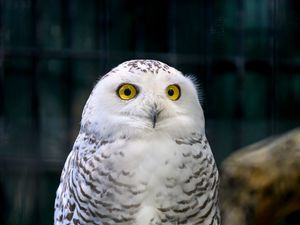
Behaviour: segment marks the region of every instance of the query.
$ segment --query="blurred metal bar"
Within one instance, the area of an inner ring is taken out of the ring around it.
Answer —
[[[235,61],[237,69],[236,74],[237,74],[236,79],[237,85],[235,105],[234,112],[234,118],[237,122],[234,126],[235,134],[232,140],[233,145],[232,146],[236,149],[242,146],[242,125],[241,123],[244,116],[243,103],[243,96],[245,73],[245,55],[244,46],[245,40],[244,42],[245,34],[244,35],[245,26],[244,22],[245,16],[245,4],[244,0],[236,0],[237,8],[237,14],[236,21],[237,19],[236,32],[236,46],[237,46],[235,55],[236,57]]]
[[[38,73],[39,57],[35,55],[33,55],[32,59],[31,57],[32,63],[32,70],[30,79],[31,85],[31,108],[34,128],[37,130],[40,128],[40,117],[39,119],[40,113],[39,99],[38,86],[38,79],[39,81]],[[38,49],[38,30],[39,16],[38,14],[39,12],[37,4],[37,0],[31,0],[31,28],[32,26],[31,35],[32,33],[31,45],[34,49]]]
[[[4,0],[0,0],[0,119],[3,119],[4,122],[4,110],[5,112],[4,105],[5,105],[4,100],[5,100],[4,93],[5,92],[4,87],[4,55],[5,57],[4,50],[4,38],[5,34],[4,21]],[[2,125],[0,120],[0,126]]]
[[[6,48],[4,53],[6,57],[32,57],[36,55],[41,58],[50,59],[66,59],[70,58],[74,60],[76,59],[85,60],[102,60],[107,57],[106,51],[102,50],[89,51],[81,50],[80,51],[67,48],[57,49],[46,49],[24,48]],[[133,58],[136,54],[143,55],[150,57],[152,56],[156,56],[156,58],[167,59],[170,53],[152,52],[143,52],[135,51],[137,52],[127,51],[110,51],[110,59],[117,60],[130,57]],[[203,62],[203,56],[196,54],[177,54],[178,57],[185,63],[197,64]]]
[[[237,76],[237,96],[235,108],[235,116],[238,120],[242,119],[244,113],[243,110],[243,103],[242,94],[244,86],[245,72],[245,60],[244,43],[245,43],[244,39],[245,37],[244,32],[245,28],[244,25],[245,9],[244,0],[237,0],[237,18],[236,37],[237,49],[236,56]]]
[[[73,62],[75,60],[69,57],[66,57],[66,60],[64,66],[62,77],[62,81],[64,85],[64,97],[65,101],[64,101],[67,124],[68,130],[72,130],[72,122],[73,118],[72,113],[72,101],[74,94],[73,95],[74,86],[74,82],[73,73],[74,75]],[[69,0],[61,0],[61,10],[62,28],[64,32],[64,47],[68,50],[72,49],[73,45],[73,30],[75,7],[75,1]],[[71,132],[69,132],[70,136],[67,139],[68,147],[70,147],[72,143],[71,142],[72,138],[71,136]],[[69,148],[66,148],[67,152]]]
[[[95,45],[97,52],[94,56],[98,59],[95,60],[99,60],[99,63],[101,67],[101,63],[102,59],[106,58],[106,54],[105,51],[102,50],[102,38],[101,36],[102,32],[101,15],[100,6],[101,1],[97,0],[94,0],[95,8]],[[94,57],[90,58],[93,59],[93,58]],[[99,13],[99,17],[98,15]],[[100,70],[99,72],[101,72]]]
[[[76,50],[64,48],[60,49],[47,49],[25,48],[5,48],[3,54],[3,58],[15,58],[22,57],[26,58],[30,57],[37,56],[41,59],[67,59],[69,58],[73,60],[100,60],[106,57],[104,51],[100,50],[90,51]],[[249,58],[248,60],[245,60],[244,64],[247,71],[260,72],[264,76],[271,76],[270,72],[271,68],[270,59],[262,58],[257,58],[253,59]],[[218,58],[216,56],[212,62],[212,71],[213,75],[220,74],[224,68],[224,72],[236,72],[237,66],[235,62],[235,58],[229,56]],[[277,71],[287,73],[283,75],[288,75],[299,76],[300,72],[300,65],[296,61],[290,60],[282,60],[277,60]],[[201,66],[206,66],[205,56],[197,54],[181,54],[177,53],[177,59],[182,63],[195,64]],[[125,58],[133,58],[135,55],[135,53],[126,51],[118,52],[117,51],[113,52],[111,50],[110,55],[110,59],[114,60],[119,61]],[[158,59],[162,59],[167,60],[170,53],[152,52],[144,53],[137,53],[140,54],[144,54],[145,57],[150,58],[155,56]]]
[[[36,143],[32,147],[37,157],[40,158],[41,145],[40,142],[40,117],[39,119],[40,113],[39,99],[38,86],[38,79],[39,79],[38,75],[39,73],[38,68],[40,59],[36,56],[31,58],[32,62],[32,72],[30,77],[31,87],[31,100],[32,120],[32,124],[34,128],[32,135],[32,143]],[[32,27],[31,34],[32,37],[31,42],[32,47],[38,49],[39,43],[38,30],[39,20],[40,20],[38,4],[37,0],[31,0],[31,29]],[[32,223],[36,224],[40,223],[41,219],[41,213],[38,196],[34,194],[32,201],[35,204],[33,205],[34,211],[33,209]],[[33,181],[33,192],[36,193],[40,190],[40,182],[38,176],[35,175],[32,177]]]
[[[134,29],[134,40],[132,40],[134,44],[134,48],[135,54],[133,58],[141,58],[145,57],[145,29],[146,25],[145,12],[145,3],[142,1],[135,1],[134,18],[134,23],[133,21]]]
[[[212,83],[215,77],[213,75],[216,71],[216,70],[221,68],[217,66],[215,67],[213,64],[213,49],[212,47],[213,33],[211,32],[213,27],[214,21],[213,12],[213,7],[214,7],[213,3],[214,1],[209,0],[205,0],[204,3],[204,7],[202,7],[202,12],[204,20],[203,28],[204,27],[203,31],[205,39],[204,40],[203,46],[204,52],[204,61],[201,63],[205,65],[204,68],[205,75],[203,81],[206,85],[205,87],[204,85],[204,93],[208,93],[209,90],[208,90],[211,85],[212,87]],[[208,104],[205,100],[203,104]]]
[[[171,62],[172,66],[176,67],[177,65],[177,56],[176,52],[177,40],[177,36],[176,29],[177,31],[176,25],[177,1],[175,0],[169,0],[168,3],[168,42],[169,46],[168,47],[170,55],[169,60]]]
[[[98,51],[97,55],[100,62],[101,70],[100,72],[104,72],[108,70],[108,64],[110,55],[109,46],[110,41],[109,37],[110,37],[109,31],[110,19],[110,1],[104,0],[95,0],[96,20],[96,24],[95,22],[96,28],[96,44]]]
[[[110,18],[110,5],[111,1],[109,0],[105,0],[105,46],[106,58],[105,56],[106,61],[104,69],[106,70],[110,69],[107,67],[109,67],[108,63],[110,55],[110,23],[111,25]]]
[[[52,159],[42,158],[34,156],[22,156],[18,155],[1,155],[0,160],[0,171],[7,173],[21,173],[26,170],[26,172],[35,173],[43,173],[48,172],[60,174],[64,164],[65,160],[66,159]],[[15,166],[10,166],[13,165]]]
[[[70,58],[73,60],[98,60],[101,58],[105,57],[103,51],[80,51],[68,49],[39,49],[39,50],[32,48],[5,48],[3,54],[5,58],[32,57],[36,54],[39,58],[46,59],[66,59]],[[253,59],[249,58],[251,59],[245,60],[245,67],[247,71],[260,72],[261,75],[266,76],[271,76],[270,72],[271,68],[270,59],[260,58]],[[235,72],[237,68],[234,58],[230,57],[226,57],[218,58],[216,57],[212,63],[212,71],[213,75],[221,73],[223,68],[226,72]],[[283,75],[299,76],[300,72],[300,65],[296,61],[290,60],[281,60],[277,62],[277,71],[287,73]],[[178,60],[182,63],[196,64],[200,66],[205,65],[205,56],[200,55],[196,54],[177,54]],[[135,53],[131,52],[127,52],[111,52],[111,59],[120,61],[124,58],[130,58],[134,57]],[[167,59],[169,54],[170,53],[165,53],[155,52],[149,53],[143,53],[146,57],[150,58],[154,56],[159,59]],[[277,74],[280,75],[284,74]]]
[[[7,214],[8,208],[7,210],[8,202],[6,194],[5,196],[4,184],[1,178],[0,181],[0,224],[4,224],[3,225],[7,224],[6,222]]]
[[[278,42],[277,38],[278,36],[278,27],[277,29],[278,23],[278,0],[270,0],[272,1],[268,1],[269,5],[269,24],[270,30],[269,34],[270,52],[270,59],[269,57],[271,67],[270,76],[269,82],[267,82],[267,97],[268,101],[267,112],[267,117],[269,120],[269,126],[268,130],[269,134],[273,134],[276,133],[277,129],[276,130],[277,125],[276,121],[278,117],[276,108],[277,108],[277,101],[278,101],[276,89],[277,82],[278,66]]]
[[[5,117],[4,119],[5,113],[5,104],[4,99],[5,101],[4,78],[4,37],[5,33],[4,24],[4,0],[0,0],[0,146],[2,147],[3,141],[4,143],[5,125]],[[2,182],[1,176],[0,179],[0,224],[6,224],[7,213],[8,209],[8,205],[7,198],[4,191],[4,185]]]

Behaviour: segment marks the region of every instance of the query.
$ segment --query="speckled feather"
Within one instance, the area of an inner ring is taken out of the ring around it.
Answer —
[[[177,70],[161,62],[152,60],[132,60],[124,63],[113,69],[98,82],[86,104],[83,112],[80,132],[66,161],[61,177],[61,182],[58,188],[55,204],[55,224],[98,224],[102,225],[117,224],[123,225],[186,224],[220,225],[220,219],[218,205],[218,171],[209,145],[205,135],[203,112],[197,96],[197,92],[191,80],[185,77]],[[132,83],[140,89],[137,97],[129,101],[122,102],[114,92],[121,83]],[[165,95],[165,89],[168,85],[176,83],[181,87],[182,95],[178,101],[171,101]],[[149,114],[154,105],[160,111],[156,127],[152,126]]]

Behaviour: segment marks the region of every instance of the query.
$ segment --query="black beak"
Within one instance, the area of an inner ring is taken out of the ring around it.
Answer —
[[[157,108],[157,106],[155,103],[153,107],[151,110],[151,115],[150,115],[153,126],[153,128],[155,128],[157,120],[157,118],[159,115],[161,111],[160,112]]]
[[[152,118],[153,128],[155,128],[157,119],[157,112],[153,112],[152,114]]]

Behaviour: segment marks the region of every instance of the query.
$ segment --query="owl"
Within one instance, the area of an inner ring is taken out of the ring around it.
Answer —
[[[169,225],[173,224],[202,225],[220,225],[220,218],[218,204],[218,189],[219,177],[216,164],[208,142],[205,135],[205,122],[202,108],[199,102],[196,88],[191,78],[185,76],[177,70],[161,62],[153,60],[132,60],[123,63],[113,69],[101,78],[94,88],[83,110],[80,131],[72,149],[66,161],[62,172],[55,202],[54,224],[59,225],[65,224],[130,225]]]

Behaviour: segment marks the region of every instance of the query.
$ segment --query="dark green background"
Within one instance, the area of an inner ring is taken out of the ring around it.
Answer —
[[[201,92],[201,97],[206,119],[206,131],[218,164],[234,150],[272,135],[284,132],[300,125],[300,1],[296,0],[179,0],[123,1],[111,0],[0,0],[0,224],[17,224],[24,225],[53,224],[53,209],[55,194],[64,161],[78,132],[81,112],[84,104],[97,80],[113,67],[126,60],[138,58],[149,58],[163,61],[187,74],[192,74],[197,78]]]

